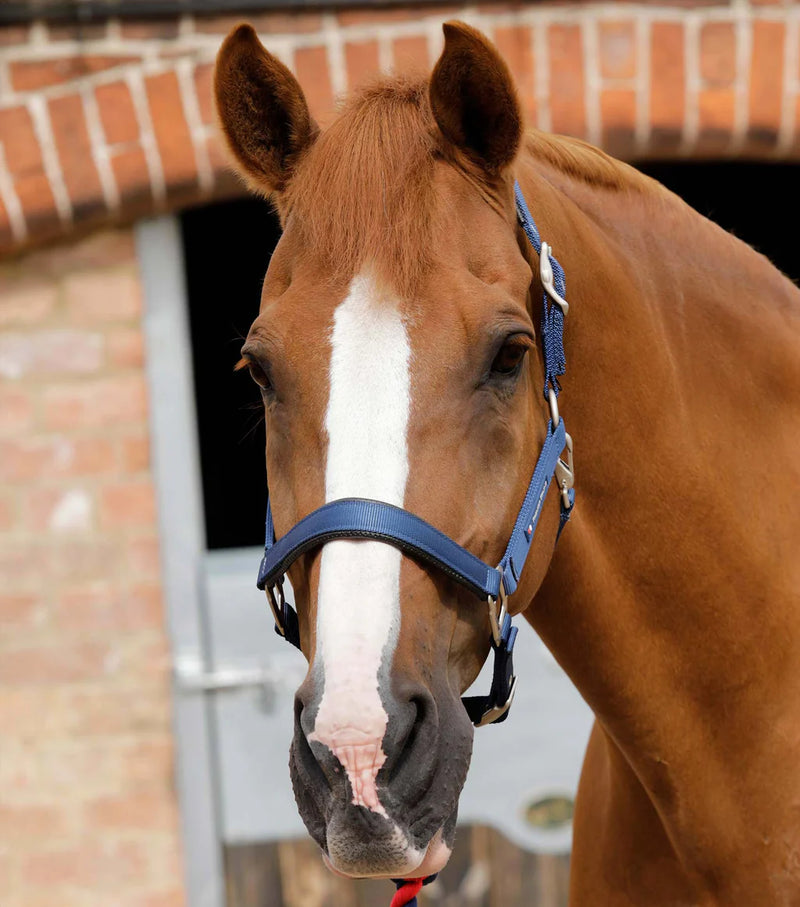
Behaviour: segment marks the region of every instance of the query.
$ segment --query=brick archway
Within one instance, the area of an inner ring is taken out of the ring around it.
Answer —
[[[441,45],[441,20],[461,16],[493,37],[513,68],[530,122],[542,129],[581,136],[624,158],[729,157],[792,159],[799,156],[798,110],[800,106],[800,11],[792,4],[738,0],[716,3],[674,4],[497,4],[330,12],[268,13],[249,16],[265,43],[296,71],[317,117],[324,121],[333,108],[334,99],[374,70],[433,64]],[[185,18],[178,20],[97,23],[80,27],[35,25],[0,30],[0,252],[8,252],[105,222],[129,221],[152,211],[167,210],[238,191],[216,143],[210,97],[212,61],[223,36],[239,17]]]

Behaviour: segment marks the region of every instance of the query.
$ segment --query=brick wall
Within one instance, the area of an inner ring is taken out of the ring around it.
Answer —
[[[131,231],[115,229],[0,265],[0,734],[0,900],[4,907],[175,907],[183,903],[169,705],[169,661],[160,584],[144,378],[140,290]]]
[[[337,12],[276,12],[250,15],[266,44],[297,72],[317,116],[325,121],[336,97],[377,69],[401,68],[413,63],[429,67],[441,50],[441,20],[458,15],[492,35],[513,67],[530,121],[544,129],[581,135],[621,156],[742,156],[795,158],[799,156],[798,107],[800,100],[800,6],[788,0],[666,0],[662,3],[505,3]],[[234,190],[213,136],[210,84],[212,62],[223,35],[241,17],[185,18],[177,20],[91,24],[80,27],[43,25],[0,29],[0,251],[101,222],[128,220],[148,210],[171,208]]]

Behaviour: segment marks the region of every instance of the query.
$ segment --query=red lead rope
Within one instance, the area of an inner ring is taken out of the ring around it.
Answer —
[[[417,879],[405,880],[398,885],[398,889],[392,899],[390,907],[406,907],[406,905],[417,905],[416,896],[423,887],[423,879]]]
[[[417,907],[417,902],[416,897],[424,885],[431,883],[436,879],[437,874],[433,874],[424,878],[401,880],[393,880],[398,889],[393,898],[390,907]]]

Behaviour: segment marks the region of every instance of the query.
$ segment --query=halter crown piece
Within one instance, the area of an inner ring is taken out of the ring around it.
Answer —
[[[295,609],[284,599],[283,584],[286,571],[300,555],[338,538],[381,540],[445,573],[488,605],[494,657],[493,678],[489,694],[461,698],[470,718],[476,726],[498,723],[506,719],[516,687],[512,655],[517,632],[506,609],[507,597],[516,590],[551,481],[555,477],[560,493],[561,511],[559,537],[574,507],[574,475],[571,439],[559,414],[557,399],[560,389],[558,377],[564,374],[566,363],[563,344],[564,317],[567,312],[564,270],[541,240],[518,183],[514,184],[518,221],[539,258],[543,292],[541,330],[545,374],[544,395],[551,408],[546,437],[504,554],[496,568],[488,565],[417,515],[384,502],[358,498],[343,498],[327,503],[298,522],[281,538],[276,541],[269,499],[267,503],[265,552],[260,565],[257,587],[266,591],[274,617],[276,632],[300,649],[299,621]]]

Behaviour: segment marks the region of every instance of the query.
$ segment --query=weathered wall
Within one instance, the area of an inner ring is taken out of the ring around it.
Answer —
[[[159,575],[158,543],[149,457],[148,403],[144,376],[140,289],[131,230],[115,230],[28,255],[18,262],[0,265],[0,749],[0,902],[6,907],[175,907],[183,903],[181,860],[173,779],[169,697],[169,659]]]
[[[666,0],[662,3],[480,3],[476,5],[330,12],[268,13],[249,16],[265,43],[296,72],[319,119],[326,120],[334,98],[377,69],[401,68],[414,63],[428,68],[441,47],[441,20],[456,16],[474,23],[494,38],[514,69],[530,122],[547,130],[583,136],[623,156],[723,155],[792,158],[800,154],[797,115],[800,98],[799,6],[787,0]],[[224,33],[242,17],[188,18],[150,23],[114,21],[80,28],[37,25],[0,31],[0,247],[11,247],[104,220],[129,219],[147,210],[168,208],[232,191],[213,133],[210,85],[212,61]]]

